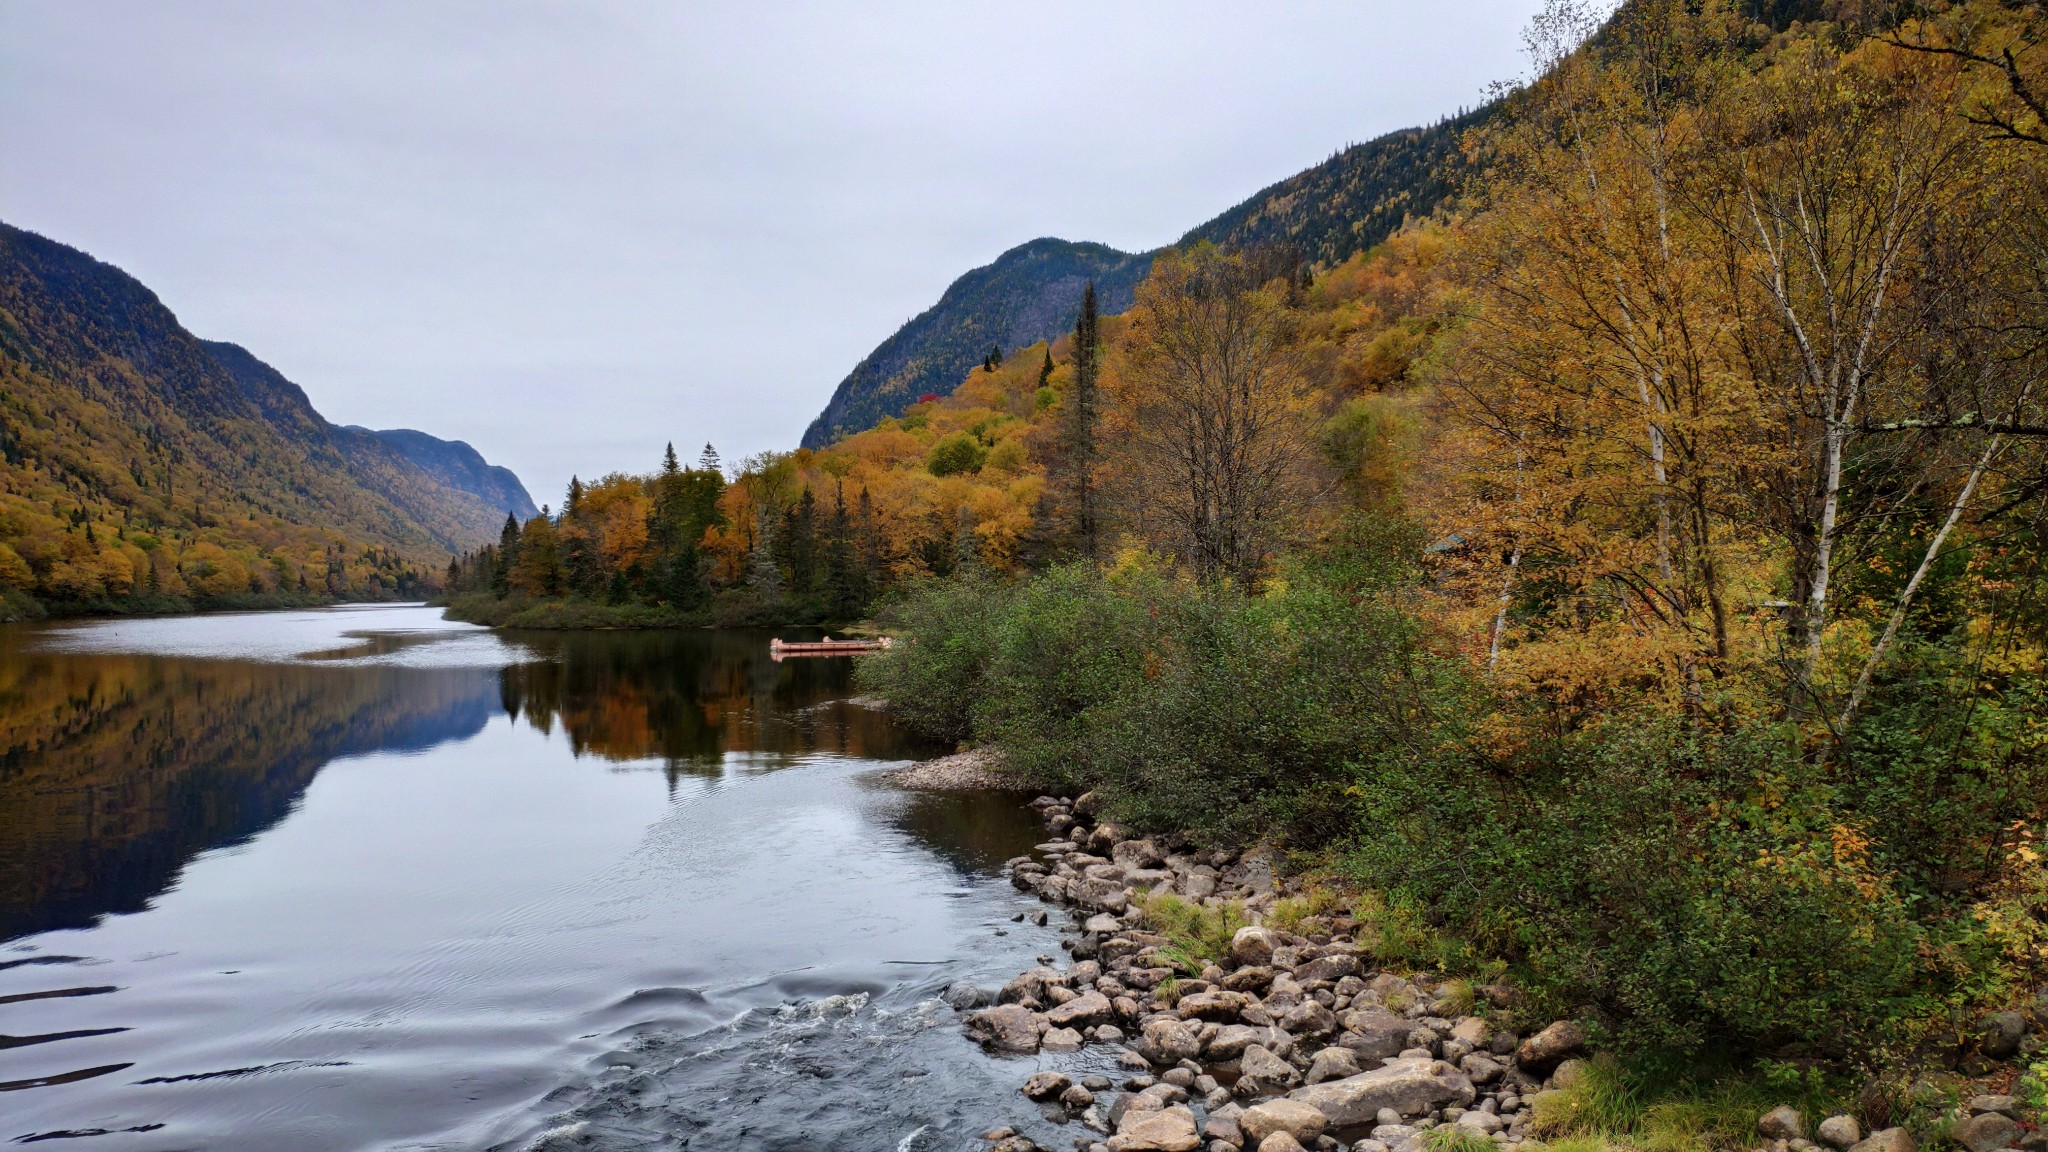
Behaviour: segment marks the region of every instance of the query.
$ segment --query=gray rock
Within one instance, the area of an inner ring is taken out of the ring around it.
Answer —
[[[1458,1062],[1459,1066],[1475,1084],[1483,1085],[1491,1084],[1500,1078],[1506,1067],[1490,1055],[1476,1052],[1465,1056]]]
[[[1850,1152],[1917,1152],[1917,1144],[1909,1132],[1899,1126],[1874,1132],[1851,1147]]]
[[[1989,1013],[1978,1021],[1977,1037],[1980,1050],[1986,1055],[1996,1059],[2005,1059],[2017,1053],[2027,1031],[2025,1016],[2015,1010]]]
[[[1113,1008],[1108,998],[1098,991],[1088,991],[1045,1012],[1048,1023],[1056,1028],[1085,1028],[1106,1023],[1112,1018]]]
[[[1475,1016],[1466,1016],[1458,1019],[1453,1025],[1450,1031],[1450,1038],[1468,1045],[1475,1051],[1486,1047],[1489,1036],[1489,1029],[1485,1020]]]
[[[1237,1120],[1248,1144],[1260,1144],[1273,1133],[1284,1132],[1300,1143],[1312,1143],[1321,1136],[1328,1125],[1328,1120],[1317,1108],[1300,1102],[1284,1098],[1263,1102],[1246,1108]]]
[[[1059,1095],[1072,1086],[1071,1079],[1064,1074],[1054,1071],[1042,1071],[1034,1074],[1026,1080],[1021,1090],[1026,1097],[1033,1100],[1045,1100]]]
[[[1083,924],[1083,931],[1103,935],[1112,935],[1122,930],[1124,924],[1118,917],[1105,913],[1098,913],[1089,917]]]
[[[1574,1058],[1561,1061],[1550,1075],[1549,1086],[1558,1089],[1570,1088],[1584,1075],[1587,1064],[1585,1060]]]
[[[1071,981],[1069,976],[1049,967],[1040,966],[1025,970],[1004,986],[997,997],[999,1003],[1010,1004],[1029,999],[1043,1002],[1048,998],[1047,989],[1052,986],[1065,986]]]
[[[1165,862],[1165,854],[1158,842],[1148,839],[1134,839],[1117,843],[1111,851],[1112,860],[1128,870],[1145,870],[1156,869]]]
[[[1240,1059],[1240,1085],[1256,1092],[1262,1089],[1281,1090],[1299,1081],[1299,1073],[1295,1068],[1263,1045],[1255,1043],[1245,1049]]]
[[[1846,1150],[1860,1141],[1862,1137],[1860,1124],[1855,1118],[1847,1115],[1836,1115],[1823,1120],[1816,1131],[1821,1143],[1833,1148]]]
[[[1032,1053],[1038,1050],[1042,1021],[1027,1009],[1017,1004],[1005,1004],[992,1008],[976,1011],[966,1019],[966,1032],[969,1037],[990,1048],[1002,1051]]]
[[[1796,1108],[1789,1105],[1782,1105],[1768,1112],[1758,1120],[1757,1132],[1767,1140],[1784,1140],[1803,1139],[1806,1134],[1804,1119]]]
[[[1231,945],[1231,958],[1240,966],[1263,966],[1270,963],[1275,949],[1281,945],[1278,934],[1271,929],[1255,925],[1241,928],[1234,934]]]
[[[1080,1084],[1072,1084],[1060,1094],[1060,1103],[1071,1111],[1081,1111],[1092,1105],[1096,1101],[1092,1091]]]
[[[1390,1146],[1384,1142],[1371,1138],[1366,1138],[1355,1142],[1351,1147],[1350,1152],[1391,1152]]]
[[[1468,1129],[1489,1137],[1503,1130],[1505,1126],[1497,1116],[1482,1110],[1476,1109],[1464,1112],[1456,1121],[1457,1126]]]
[[[1534,1072],[1547,1072],[1566,1058],[1583,1051],[1586,1041],[1584,1028],[1578,1021],[1562,1020],[1550,1025],[1522,1042],[1517,1051],[1517,1062],[1522,1068]]]
[[[1356,1075],[1362,1071],[1353,1052],[1343,1047],[1332,1046],[1315,1053],[1305,1079],[1307,1084],[1317,1084],[1329,1080],[1341,1079]]]
[[[1110,1152],[1192,1152],[1201,1145],[1192,1111],[1184,1107],[1175,1106],[1156,1110],[1126,1110],[1117,1124],[1117,1133],[1107,1141]]]
[[[1256,1001],[1249,993],[1233,991],[1205,991],[1183,996],[1176,1005],[1176,1011],[1183,1019],[1201,1019],[1223,1022],[1235,1020]]]
[[[1297,1035],[1322,1036],[1337,1031],[1337,1020],[1332,1012],[1317,1001],[1308,1000],[1287,1011],[1279,1021],[1279,1026],[1284,1030]]]
[[[1266,965],[1251,965],[1243,967],[1226,975],[1221,983],[1224,988],[1233,991],[1256,992],[1269,986],[1273,981],[1275,974],[1272,968]]]
[[[1174,1065],[1185,1059],[1192,1059],[1200,1054],[1202,1045],[1198,1035],[1183,1021],[1166,1017],[1156,1017],[1146,1022],[1140,1035],[1133,1047],[1154,1064],[1165,1066]]]
[[[1375,1120],[1381,1108],[1390,1108],[1404,1116],[1420,1116],[1440,1107],[1469,1105],[1476,1097],[1474,1086],[1464,1074],[1445,1062],[1429,1060],[1400,1060],[1376,1070],[1299,1089],[1289,1096],[1319,1108],[1336,1128],[1356,1127]]]
[[[1304,1145],[1291,1134],[1283,1130],[1268,1135],[1256,1145],[1256,1152],[1306,1152]]]
[[[962,980],[950,984],[941,995],[942,1001],[957,1011],[965,1011],[984,1006],[992,1002],[994,998],[991,993],[969,981]]]
[[[1955,1125],[1950,1136],[1970,1152],[1992,1152],[2009,1147],[2016,1143],[2023,1131],[2013,1119],[2000,1113],[1993,1112],[1973,1116]]]
[[[1079,1051],[1083,1046],[1083,1038],[1080,1032],[1071,1028],[1050,1028],[1040,1036],[1040,1050],[1047,1052],[1070,1052]]]
[[[2008,1095],[1981,1095],[1970,1098],[1966,1109],[1972,1114],[1998,1113],[2017,1118],[2018,1114],[2018,1102],[2015,1097]]]
[[[1407,1039],[1414,1026],[1411,1021],[1380,1008],[1375,1007],[1360,1011],[1349,1012],[1342,1019],[1343,1033],[1336,1042],[1355,1052],[1362,1062],[1371,1062],[1395,1056],[1407,1046]]]

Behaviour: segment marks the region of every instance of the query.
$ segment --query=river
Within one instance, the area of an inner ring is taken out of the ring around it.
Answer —
[[[957,978],[994,985],[1058,948],[1055,934],[1013,917],[1043,907],[1003,882],[1001,863],[1043,837],[1018,796],[906,794],[867,779],[878,768],[932,753],[853,702],[847,658],[771,662],[765,633],[513,634],[452,623],[419,605],[5,627],[0,640],[0,1140],[122,1152],[419,1149],[972,1149],[990,1124],[1044,1125],[1015,1089],[1036,1062],[986,1057],[966,1041],[937,993]]]

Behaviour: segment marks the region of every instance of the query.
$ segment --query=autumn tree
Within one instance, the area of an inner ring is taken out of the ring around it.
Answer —
[[[1255,582],[1270,553],[1298,532],[1328,485],[1315,444],[1315,402],[1303,371],[1284,281],[1264,281],[1248,257],[1206,246],[1161,255],[1138,290],[1114,373],[1113,425],[1105,439],[1122,482],[1126,518],[1146,541],[1173,555],[1201,578]]]

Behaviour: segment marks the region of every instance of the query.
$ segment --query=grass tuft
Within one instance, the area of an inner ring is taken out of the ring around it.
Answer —
[[[1230,902],[1216,908],[1194,903],[1172,894],[1148,895],[1139,897],[1138,905],[1148,926],[1171,942],[1160,952],[1192,975],[1199,974],[1204,963],[1227,955],[1234,933],[1249,923],[1241,902]]]

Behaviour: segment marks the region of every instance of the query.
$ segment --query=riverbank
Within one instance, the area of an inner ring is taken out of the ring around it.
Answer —
[[[694,628],[828,627],[840,634],[863,635],[858,626],[850,627],[808,612],[795,613],[763,607],[758,601],[747,597],[721,597],[704,607],[684,609],[642,602],[608,603],[577,597],[500,597],[490,593],[474,593],[430,602],[443,609],[449,619],[492,627],[563,631],[586,630],[640,630]]]
[[[1967,1152],[2048,1148],[2048,1133],[2038,1128],[2041,1085],[2013,1057],[2042,1050],[2040,1020],[2014,1011],[1976,1020],[1971,1041],[1942,1060],[1852,1083],[1814,1063],[1659,1074],[1653,1081],[1596,1048],[1602,1019],[1592,1010],[1552,1020],[1534,1012],[1514,986],[1380,963],[1378,926],[1284,870],[1273,851],[1202,851],[1171,836],[1147,836],[1096,818],[1092,795],[1033,800],[1052,839],[1008,863],[1013,885],[1070,912],[1062,943],[1071,961],[1024,970],[998,990],[959,985],[947,992],[969,1035],[993,1053],[1041,1058],[1020,1089],[1085,1152],[1335,1152],[1482,1152],[1555,1143],[1581,1150],[1754,1148],[1767,1152],[1915,1152],[1922,1144],[1959,1146]],[[1122,1083],[1045,1066],[1089,1049],[1115,1051]],[[1011,1127],[988,1130],[991,1152],[1033,1152],[1047,1147]],[[956,769],[936,760],[929,770],[939,780]]]
[[[1024,792],[1015,780],[1000,773],[1000,760],[989,750],[973,749],[875,774],[877,782],[909,790],[947,792],[969,791]]]
[[[220,612],[289,610],[330,606],[348,602],[329,596],[306,592],[278,591],[199,599],[160,594],[145,594],[108,600],[46,602],[13,589],[0,589],[0,624],[43,619],[80,619],[167,616]]]

